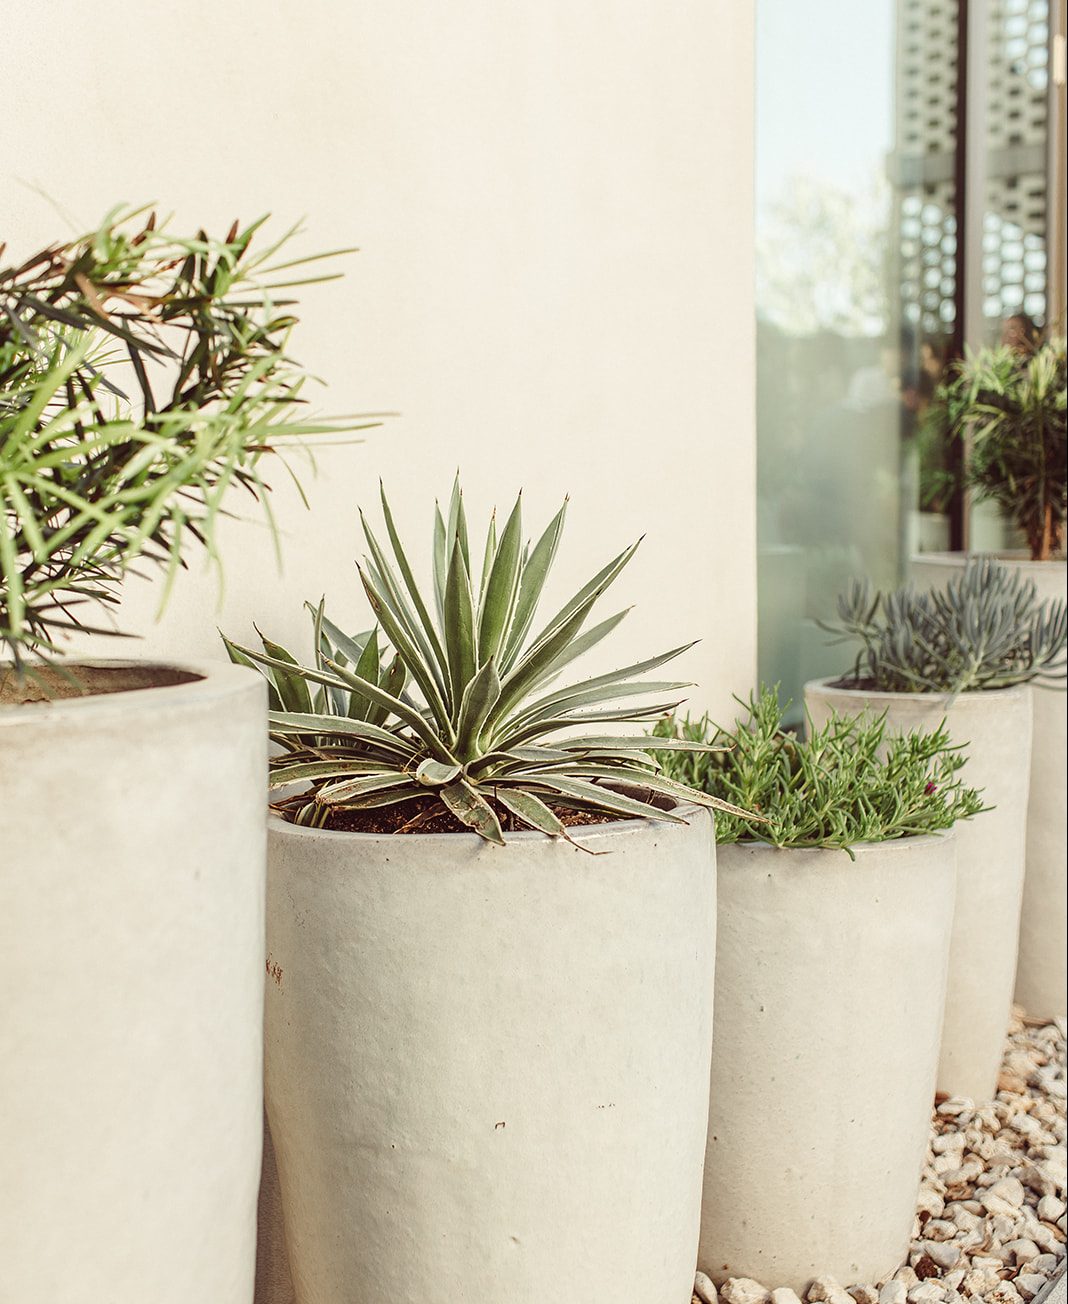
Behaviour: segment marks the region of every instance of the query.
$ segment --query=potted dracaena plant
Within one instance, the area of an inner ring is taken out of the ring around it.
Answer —
[[[882,1280],[906,1258],[927,1144],[945,994],[956,880],[954,824],[981,811],[981,798],[959,781],[964,757],[944,730],[889,736],[885,718],[828,718],[804,739],[785,729],[776,690],[762,690],[730,730],[699,720],[666,718],[655,727],[657,736],[709,744],[716,752],[666,753],[665,768],[676,780],[765,816],[763,823],[730,813],[718,819],[718,916],[714,1042],[699,1266],[718,1283],[730,1276],[780,1282],[802,1295],[814,1276],[829,1272],[842,1280]]]
[[[307,418],[300,403],[301,372],[286,352],[293,316],[279,284],[290,279],[280,241],[257,248],[257,223],[219,237],[181,235],[146,213],[115,211],[95,231],[0,268],[0,962],[6,1041],[17,1050],[18,1070],[0,1081],[0,1144],[9,1176],[0,1213],[0,1274],[10,1298],[31,1304],[77,1299],[247,1304],[252,1287],[261,1130],[264,835],[262,810],[264,688],[258,676],[231,666],[71,660],[60,655],[68,635],[114,632],[106,618],[132,566],[175,572],[190,545],[213,549],[214,528],[230,489],[261,497],[263,459],[310,434],[339,428]]]
[[[984,1101],[994,1095],[1013,992],[1024,877],[1031,738],[1031,684],[1060,684],[1065,677],[1066,619],[1064,603],[1039,603],[1032,583],[990,559],[975,559],[943,587],[922,593],[908,586],[892,593],[872,593],[868,583],[856,583],[839,600],[839,621],[825,627],[861,645],[852,672],[838,680],[812,682],[805,687],[808,710],[818,725],[831,713],[885,712],[890,730],[936,729],[944,720],[953,739],[968,748],[968,781],[981,789],[992,808],[959,832],[960,867],[939,1090]]]
[[[620,733],[620,724],[655,718],[683,685],[642,678],[687,649],[680,647],[614,672],[573,680],[562,672],[611,633],[625,612],[589,625],[594,606],[631,559],[633,546],[617,555],[548,620],[539,609],[565,520],[563,507],[531,548],[525,543],[519,501],[499,534],[491,520],[483,549],[470,539],[458,484],[446,515],[434,514],[433,599],[425,600],[383,494],[384,543],[364,520],[368,554],[359,573],[380,633],[350,639],[314,609],[314,658],[308,666],[265,638],[262,651],[228,644],[235,661],[261,666],[271,683],[272,786],[285,788],[269,827],[266,1104],[277,1160],[286,1241],[297,1299],[339,1304],[451,1293],[471,1300],[593,1299],[611,1277],[615,1299],[641,1304],[676,1304],[693,1284],[707,1106],[715,923],[715,857],[709,808],[726,804],[671,780],[653,758],[662,750],[701,750],[705,745]]]
[[[1068,438],[1066,422],[1066,343],[1060,336],[1036,345],[977,350],[955,365],[937,394],[930,418],[939,431],[964,442],[964,480],[976,503],[992,502],[1026,543],[1026,551],[996,554],[1001,563],[1034,584],[1040,602],[1063,604],[1068,596],[1068,568],[1064,553],[1064,530],[1068,489]],[[1033,732],[1025,881],[1015,999],[1034,1015],[1051,1017],[1068,1009],[1065,956],[1068,951],[1065,841],[1068,744],[1064,698],[1059,690],[1038,682],[1033,690]],[[922,587],[941,586],[959,574],[970,558],[968,553],[919,553],[911,559],[911,576]]]

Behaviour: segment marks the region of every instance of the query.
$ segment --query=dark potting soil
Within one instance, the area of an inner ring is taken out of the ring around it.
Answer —
[[[325,827],[331,830],[378,834],[435,833],[468,833],[472,832],[435,797],[417,798],[395,805],[364,810],[338,809],[332,813]],[[565,826],[572,827],[608,823],[628,817],[596,812],[555,807],[554,812]],[[490,802],[505,833],[527,828],[513,814],[491,798]],[[287,818],[287,810],[279,811]]]

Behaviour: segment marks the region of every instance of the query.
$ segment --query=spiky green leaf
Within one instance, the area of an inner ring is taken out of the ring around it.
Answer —
[[[448,810],[465,824],[487,840],[503,846],[505,842],[498,818],[487,800],[469,784],[461,780],[442,789],[441,797]]]

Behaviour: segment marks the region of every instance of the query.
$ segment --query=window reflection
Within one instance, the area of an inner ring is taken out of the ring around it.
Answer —
[[[958,286],[961,143],[958,138],[958,60],[960,8],[956,0],[813,0],[758,0],[757,142],[758,485],[760,675],[798,702],[803,681],[844,668],[844,649],[829,647],[818,625],[851,575],[866,573],[878,584],[896,583],[911,552],[949,548],[951,515],[959,502],[951,455],[930,405],[945,368],[964,343],[960,307],[965,287],[983,307],[983,344],[1003,338],[1024,348],[1042,333],[1045,311],[1048,0],[974,0],[970,12],[985,23],[985,200],[981,214],[982,260]],[[971,520],[973,547],[1004,547],[1005,527],[978,510]]]

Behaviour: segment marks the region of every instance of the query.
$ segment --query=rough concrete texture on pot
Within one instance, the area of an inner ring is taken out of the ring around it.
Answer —
[[[263,1161],[258,1202],[256,1272],[254,1304],[296,1304],[287,1252],[275,1153],[265,1113],[263,1139]]]
[[[0,1018],[5,1061],[0,1084],[0,1301],[23,1304],[249,1304],[253,1283],[261,1126],[266,731],[264,682],[253,672],[225,665],[162,667],[94,664],[75,671],[98,695],[26,705],[0,705]],[[9,674],[3,696],[17,696]]]
[[[1031,780],[1028,814],[1026,874],[1021,919],[1019,956],[1016,980],[1016,1001],[1034,1016],[1050,1019],[1068,1010],[1068,848],[1066,794],[1068,786],[1068,715],[1064,690],[1035,685]],[[1068,597],[1068,564],[1064,560],[1039,562],[1013,555],[999,558],[1003,563],[1034,582],[1041,601],[1064,600]],[[967,559],[966,553],[916,555],[911,562],[912,578],[925,587],[941,586],[960,573]]]
[[[575,828],[574,838],[596,855],[533,833],[510,834],[503,849],[466,834],[383,836],[311,831],[272,819],[269,830],[266,1102],[277,1159],[293,1284],[299,1304],[379,1304],[396,1300],[585,1304],[609,1289],[615,1304],[681,1304],[689,1299],[696,1259],[708,1093],[715,938],[715,847],[708,813],[687,808],[688,825],[638,821]]]
[[[945,718],[953,742],[966,746],[968,759],[961,773],[964,782],[982,791],[984,801],[994,808],[957,826],[958,884],[938,1090],[980,1101],[994,1097],[1012,1001],[1024,871],[1031,735],[1031,690],[1028,685],[987,692],[963,693],[952,699],[940,694],[903,694],[836,688],[825,682],[812,682],[805,689],[806,706],[818,728],[833,710],[845,716],[886,711],[891,731],[935,730]]]
[[[719,846],[719,889],[714,1041],[699,1267],[717,1282],[740,1276],[791,1287],[801,1296],[813,1277],[827,1272],[843,1283],[878,1280],[895,1270],[907,1256],[926,1147],[939,1050],[955,891],[954,838],[944,835],[857,846],[855,862],[843,850],[782,850],[757,844]]]

